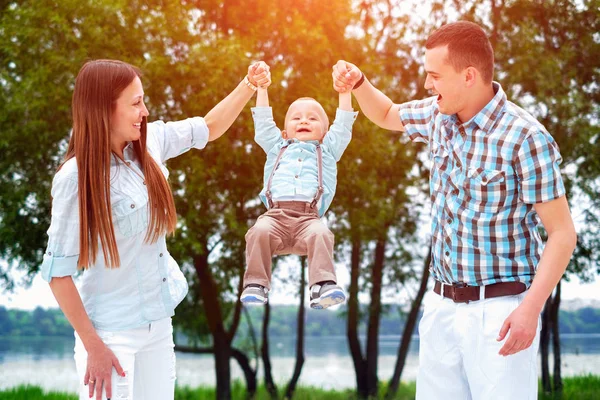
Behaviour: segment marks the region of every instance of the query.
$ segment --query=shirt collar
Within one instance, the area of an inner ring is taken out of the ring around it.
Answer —
[[[505,108],[507,100],[506,95],[499,83],[493,82],[492,84],[495,94],[488,104],[469,121],[465,125],[472,123],[475,123],[479,128],[485,132],[488,132],[491,128]]]
[[[286,139],[286,144],[289,145],[293,144],[294,143],[307,143],[316,145],[321,143],[317,140],[303,141],[301,141],[296,138],[291,138],[293,139]]]
[[[123,154],[125,162],[126,161],[133,161],[135,158],[135,153],[132,142],[127,142],[127,144],[123,150]],[[111,166],[115,166],[120,164],[122,162],[115,154],[111,152]]]
[[[466,127],[473,123],[477,125],[482,130],[486,132],[489,131],[499,116],[505,108],[507,100],[506,95],[501,86],[498,82],[492,82],[492,86],[495,94],[488,104],[481,109],[478,113],[463,125]],[[450,115],[443,115],[442,118],[445,124],[450,125],[459,123],[456,114]]]

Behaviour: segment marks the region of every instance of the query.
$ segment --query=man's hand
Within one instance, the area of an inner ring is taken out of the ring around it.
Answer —
[[[354,86],[360,79],[362,75],[362,73],[359,68],[355,65],[350,63],[343,60],[339,60],[333,67],[332,78],[333,76],[333,86],[336,91],[340,93],[344,93],[351,90]]]
[[[506,356],[514,354],[531,346],[536,335],[538,326],[539,310],[528,307],[525,303],[521,303],[506,319],[499,333],[497,341],[502,341],[510,331],[508,338],[500,350],[498,355]]]
[[[248,80],[253,84],[258,87],[265,89],[271,84],[271,80],[270,67],[263,61],[259,61],[259,62],[252,64],[248,67]]]

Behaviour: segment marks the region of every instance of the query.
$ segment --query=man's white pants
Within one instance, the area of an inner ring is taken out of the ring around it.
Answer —
[[[508,336],[501,343],[496,340],[506,318],[521,303],[527,292],[517,295],[486,299],[468,303],[456,303],[431,291],[425,298],[423,315],[419,325],[420,346],[419,351],[419,370],[417,380],[417,400],[472,400],[537,400],[537,356],[541,325],[541,320],[538,316],[538,328],[534,342],[529,348],[509,356],[501,356],[497,354]]]
[[[114,353],[126,373],[125,377],[118,376],[114,367],[112,373],[112,400],[174,400],[175,376],[175,356],[171,318],[165,318],[139,328],[114,332],[98,330],[98,334],[103,341]],[[83,385],[87,362],[87,353],[79,336],[75,333],[75,360],[80,385],[79,392],[79,400],[89,400],[89,387]],[[101,399],[106,399],[105,391]],[[92,399],[96,399],[95,391]]]

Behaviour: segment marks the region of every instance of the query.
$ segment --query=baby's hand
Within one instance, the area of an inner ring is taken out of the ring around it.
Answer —
[[[362,73],[359,68],[355,65],[345,61],[339,60],[333,67],[332,78],[333,76],[333,86],[336,91],[340,93],[344,93],[352,90],[355,84],[361,79]]]
[[[266,89],[271,83],[271,79],[270,68],[263,60],[258,62],[250,65],[248,69],[248,80],[253,84],[261,88]]]

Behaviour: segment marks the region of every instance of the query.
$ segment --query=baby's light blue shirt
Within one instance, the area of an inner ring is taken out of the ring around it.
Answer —
[[[252,111],[255,128],[255,140],[267,154],[267,158],[264,169],[264,186],[259,196],[268,209],[268,204],[265,193],[268,180],[280,150],[284,145],[289,144],[281,159],[272,181],[271,190],[273,199],[300,197],[312,200],[318,188],[318,173],[316,145],[319,141],[300,141],[296,139],[284,140],[274,121],[271,107],[254,107]],[[321,145],[323,156],[323,182],[324,192],[318,210],[319,216],[323,216],[331,204],[335,194],[337,182],[337,164],[350,141],[352,136],[352,126],[359,112],[345,111],[338,108],[335,119],[329,130],[326,134]]]

